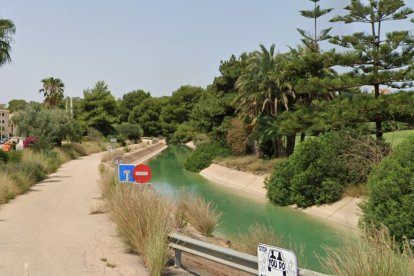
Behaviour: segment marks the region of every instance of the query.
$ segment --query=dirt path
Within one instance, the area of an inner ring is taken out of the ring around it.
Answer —
[[[100,194],[97,184],[99,176],[98,167],[102,154],[95,154],[90,156],[71,161],[63,165],[59,170],[44,181],[34,186],[30,192],[20,196],[8,204],[0,206],[0,275],[28,275],[32,276],[57,275],[149,275],[141,261],[136,255],[128,254],[116,234],[115,226],[109,219],[107,215],[91,215],[90,212]]]

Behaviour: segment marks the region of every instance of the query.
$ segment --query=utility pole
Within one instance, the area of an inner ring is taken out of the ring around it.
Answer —
[[[73,99],[74,98],[70,97],[70,111],[71,117],[73,120]]]

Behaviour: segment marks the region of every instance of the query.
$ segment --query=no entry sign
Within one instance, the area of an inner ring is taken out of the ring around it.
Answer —
[[[136,165],[133,171],[133,175],[132,175],[136,182],[141,183],[145,183],[149,182],[152,176],[152,172],[149,166],[142,164]]]

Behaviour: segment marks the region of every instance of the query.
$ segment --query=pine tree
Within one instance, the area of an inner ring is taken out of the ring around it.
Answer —
[[[297,113],[304,113],[299,110],[308,110],[308,106],[315,100],[331,100],[335,95],[324,84],[325,79],[334,79],[338,75],[331,68],[331,54],[321,50],[320,43],[329,39],[332,28],[323,29],[318,33],[318,20],[331,12],[333,8],[322,9],[319,4],[320,0],[310,0],[314,5],[313,10],[300,10],[300,14],[306,18],[312,19],[314,23],[314,32],[301,29],[297,29],[301,36],[301,40],[303,44],[299,46],[295,49],[291,49],[289,56],[290,58],[290,70],[292,78],[293,88],[298,97],[298,101],[296,105]],[[287,132],[290,125],[293,129],[289,132],[301,132],[301,141],[305,140],[305,132],[309,128],[309,124],[302,120],[297,120],[298,118],[294,114],[286,116],[290,122],[282,124]]]
[[[351,3],[344,9],[348,12],[342,16],[336,16],[330,22],[342,22],[346,24],[359,23],[365,24],[369,26],[369,32],[360,31],[350,35],[338,36],[333,37],[330,41],[335,44],[350,49],[342,54],[338,60],[339,65],[346,66],[353,69],[351,72],[345,74],[342,78],[346,84],[343,88],[369,86],[373,86],[375,99],[380,99],[380,87],[403,88],[412,87],[414,78],[411,65],[412,66],[414,55],[414,38],[409,31],[401,30],[383,33],[384,22],[406,20],[413,12],[412,8],[407,8],[403,0],[370,0],[366,3],[358,0],[351,0]],[[378,140],[382,139],[382,122],[384,118],[380,112],[373,117],[376,124],[376,136]]]
[[[329,32],[331,31],[332,27],[325,29],[318,33],[318,19],[323,16],[331,12],[334,8],[321,9],[319,4],[320,0],[309,0],[314,3],[314,9],[310,10],[300,10],[300,14],[304,17],[308,18],[313,19],[314,23],[314,32],[313,34],[297,27],[298,32],[301,34],[302,38],[301,40],[306,47],[313,52],[320,52],[320,42],[326,40],[330,38]]]

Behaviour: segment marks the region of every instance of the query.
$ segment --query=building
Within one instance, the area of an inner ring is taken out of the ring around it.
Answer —
[[[3,108],[1,108],[0,111],[0,138],[8,137],[6,138],[8,138],[12,136],[13,134],[11,133],[13,133],[10,120],[10,112],[7,110]]]

